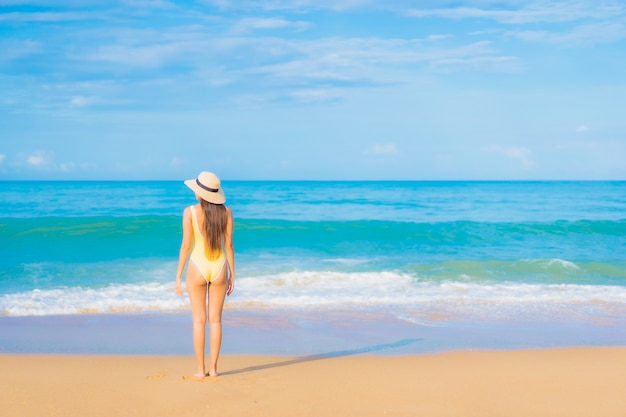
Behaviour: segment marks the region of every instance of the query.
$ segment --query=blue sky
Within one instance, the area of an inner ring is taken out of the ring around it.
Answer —
[[[79,1],[71,0],[0,1],[0,179],[187,179],[201,170],[212,170],[225,179],[407,180],[626,179],[626,1],[586,0],[467,0],[463,1],[349,0],[201,0],[195,1],[133,0]]]

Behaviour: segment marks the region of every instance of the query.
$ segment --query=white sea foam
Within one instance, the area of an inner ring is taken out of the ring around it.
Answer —
[[[353,266],[358,265],[365,264],[369,262],[369,259],[344,258],[329,258],[327,259],[323,259],[323,262],[334,264],[349,266]]]
[[[13,294],[7,294],[0,296],[0,312],[5,315],[16,316],[105,313],[120,312],[141,312],[184,309],[187,305],[187,300],[174,295],[172,284],[147,283],[143,284],[112,285],[99,289],[77,287],[47,290],[35,290]]]
[[[540,284],[505,282],[427,281],[408,274],[393,272],[365,272],[294,271],[272,275],[238,277],[235,293],[227,300],[227,308],[244,309],[252,308],[339,309],[378,309],[388,311],[405,311],[417,312],[426,316],[434,314],[461,316],[486,316],[551,314],[566,315],[586,315],[602,314],[616,308],[623,313],[626,308],[626,288],[621,286],[565,284]],[[99,289],[77,287],[48,290],[36,290],[0,296],[0,312],[5,315],[14,316],[127,312],[172,311],[188,308],[188,299],[177,297],[173,291],[173,283],[155,283],[112,285]]]
[[[573,262],[556,258],[554,259],[550,259],[548,262],[548,266],[550,266],[555,265],[555,264],[567,269],[578,270],[580,270],[580,267]]]

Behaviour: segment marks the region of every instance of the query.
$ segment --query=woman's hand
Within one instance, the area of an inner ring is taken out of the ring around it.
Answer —
[[[175,291],[177,296],[183,296],[184,293],[183,292],[181,287],[181,283],[179,282],[176,283]]]
[[[235,287],[234,277],[231,276],[228,281],[228,288],[226,294],[228,296],[230,296],[233,291],[234,291]]]

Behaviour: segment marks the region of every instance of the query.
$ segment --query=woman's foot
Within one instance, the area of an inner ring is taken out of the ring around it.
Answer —
[[[219,373],[217,371],[213,371],[213,372],[210,371],[205,375],[211,377],[215,377],[219,376]]]
[[[193,377],[200,379],[203,379],[204,377],[208,375],[209,374],[201,373],[195,373],[194,372]]]

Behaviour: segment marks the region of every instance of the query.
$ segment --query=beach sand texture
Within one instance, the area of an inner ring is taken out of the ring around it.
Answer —
[[[194,369],[193,357],[174,356],[114,356],[0,355],[0,411],[2,416],[107,416],[330,416],[473,416],[568,417],[585,416],[626,417],[626,347],[574,348],[506,351],[471,351],[403,356],[351,355],[334,357],[312,356],[290,357],[224,355],[220,361],[221,377],[197,380],[188,376]]]

